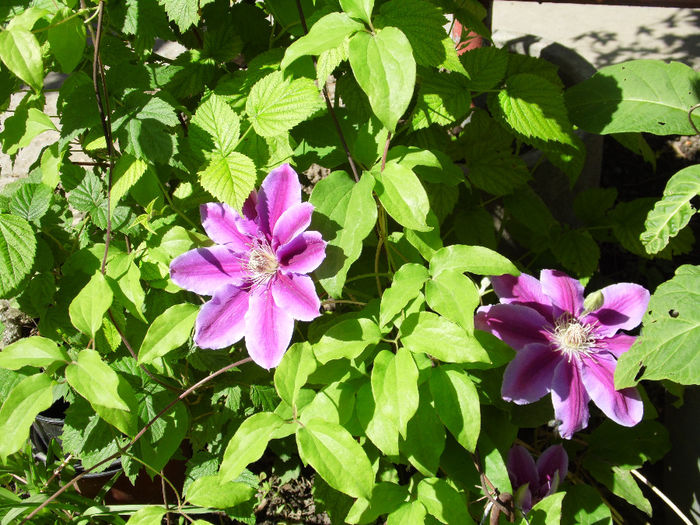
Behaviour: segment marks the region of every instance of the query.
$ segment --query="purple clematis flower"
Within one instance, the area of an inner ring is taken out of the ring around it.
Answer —
[[[324,259],[326,244],[317,231],[305,231],[310,224],[314,205],[301,202],[301,187],[296,172],[286,163],[268,174],[258,193],[252,192],[244,204],[242,216],[225,204],[215,203],[203,204],[200,209],[203,228],[216,245],[186,252],[172,261],[170,271],[173,282],[185,289],[212,297],[201,309],[196,319],[194,341],[199,347],[212,349],[230,346],[244,337],[249,354],[256,363],[267,369],[277,366],[290,343],[295,319],[309,321],[319,316],[320,302],[311,278],[306,274],[316,269]]]
[[[566,477],[568,470],[568,456],[562,445],[552,445],[541,454],[536,463],[528,451],[523,446],[515,445],[509,451],[507,463],[507,468],[514,493],[515,506],[527,514],[534,504],[557,491],[560,482]]]
[[[613,377],[618,357],[633,344],[635,337],[617,331],[635,328],[641,321],[649,300],[649,292],[638,284],[620,283],[603,288],[598,293],[602,300],[601,306],[590,311],[584,308],[583,286],[576,280],[557,270],[542,270],[540,280],[528,275],[492,277],[491,282],[502,304],[478,308],[474,326],[496,336],[514,348],[518,353],[505,369],[502,387],[502,398],[522,405],[533,402],[550,392],[560,435],[568,439],[577,431],[586,427],[589,415],[588,404],[591,399],[611,419],[624,426],[633,426],[641,420],[644,408],[636,388],[615,389]]]

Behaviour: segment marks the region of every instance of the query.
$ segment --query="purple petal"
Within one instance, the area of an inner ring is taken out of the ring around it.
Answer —
[[[513,490],[517,490],[521,485],[529,484],[530,488],[538,487],[539,480],[535,462],[529,452],[523,447],[519,445],[514,445],[510,450],[508,454],[507,467]]]
[[[242,206],[242,213],[245,218],[251,221],[255,221],[257,218],[257,206],[258,198],[257,191],[253,190]]]
[[[553,445],[544,451],[537,461],[537,469],[540,482],[540,489],[541,497],[545,497],[557,490],[557,485],[566,477],[568,470],[568,456],[564,448],[560,445]]]
[[[542,270],[540,277],[543,292],[550,298],[555,310],[554,317],[558,317],[563,313],[567,312],[575,316],[579,315],[583,309],[583,287],[578,280],[572,278],[560,271],[554,270]]]
[[[603,306],[586,317],[586,322],[596,323],[596,332],[601,335],[612,336],[619,330],[631,330],[640,324],[643,316],[646,311],[650,297],[649,291],[639,285],[630,283],[619,283],[601,289],[604,299]]]
[[[319,316],[320,301],[316,293],[315,287],[311,278],[306,275],[293,274],[285,275],[279,273],[271,286],[272,295],[277,306],[295,319],[306,321],[311,321]]]
[[[229,284],[241,285],[245,277],[242,265],[243,255],[232,250],[226,245],[216,245],[209,248],[201,248],[189,251],[175,258],[170,265],[170,275],[173,282],[182,288],[204,295],[213,295],[217,289]]]
[[[249,292],[232,285],[227,285],[216,292],[210,301],[203,305],[196,319],[194,343],[201,348],[217,349],[229,346],[240,340],[245,332],[245,315],[248,308]]]
[[[561,422],[558,428],[561,438],[570,439],[575,432],[587,426],[589,414],[588,407],[589,398],[583,386],[579,365],[576,360],[570,362],[563,358],[555,370],[552,391],[552,400],[556,419]]]
[[[273,243],[273,247],[277,247],[287,243],[309,227],[311,222],[311,218],[314,208],[312,204],[307,202],[296,205],[288,209],[279,217],[272,233]]]
[[[515,357],[507,366],[504,374],[501,392],[503,399],[520,404],[531,403],[538,400],[550,391],[552,386],[554,370],[562,358],[558,353],[545,344],[533,343],[518,351]]]
[[[548,343],[547,329],[553,329],[551,323],[536,311],[528,307],[516,304],[498,304],[479,308],[475,317],[475,328],[489,332],[517,350],[521,350],[530,343]]]
[[[611,337],[599,340],[597,345],[601,352],[607,351],[613,354],[617,358],[618,358],[629,349],[636,340],[636,336],[632,336],[624,334],[617,334]]]
[[[250,240],[250,236],[254,236],[257,230],[255,223],[247,219],[243,218],[226,204],[220,203],[207,203],[200,206],[201,221],[205,231],[210,238],[217,244],[229,244],[229,247],[236,251],[243,252],[247,251]]]
[[[256,363],[264,368],[269,369],[277,366],[281,360],[290,342],[293,330],[294,322],[293,318],[282,309],[276,306],[271,293],[268,289],[261,288],[251,293],[249,308],[245,316],[246,332],[246,345],[250,356]]]
[[[552,320],[552,313],[551,300],[542,291],[541,283],[534,277],[526,274],[522,274],[517,277],[506,274],[506,275],[491,277],[490,280],[494,290],[500,299],[500,303],[507,304],[515,303],[530,307],[537,311],[547,318]]]
[[[581,377],[587,391],[594,403],[611,419],[621,425],[630,427],[635,425],[641,421],[643,414],[643,404],[636,388],[627,388],[620,390],[614,390],[614,373],[617,362],[615,358],[607,354],[599,353],[594,355],[584,358],[581,373]]]
[[[296,173],[288,164],[284,164],[269,173],[263,182],[258,194],[257,211],[259,219],[258,224],[265,234],[271,234],[279,217],[289,208],[301,202],[301,186]]]
[[[295,237],[288,243],[280,247],[276,253],[283,273],[308,273],[314,270],[321,264],[325,257],[326,242],[322,238],[319,232],[311,231],[307,231]]]

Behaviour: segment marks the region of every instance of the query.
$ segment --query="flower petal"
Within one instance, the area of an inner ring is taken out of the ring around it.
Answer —
[[[539,484],[539,478],[535,462],[529,452],[523,447],[519,445],[513,445],[509,451],[507,461],[507,469],[511,482],[513,490],[516,490],[523,485],[528,484],[530,488],[536,488]]]
[[[553,316],[558,317],[563,313],[567,312],[575,316],[579,315],[583,309],[583,287],[579,281],[570,277],[561,271],[555,270],[542,270],[540,276],[543,292],[550,298],[555,311]]]
[[[200,206],[200,211],[202,226],[209,237],[217,244],[228,244],[230,248],[240,252],[244,252],[248,250],[247,246],[250,241],[250,236],[256,234],[257,226],[253,222],[240,216],[237,212],[224,203],[207,203]]]
[[[170,275],[173,282],[182,288],[204,295],[212,295],[220,288],[228,284],[241,285],[245,277],[241,262],[243,255],[234,251],[227,245],[217,245],[207,248],[201,248],[189,251],[175,258],[170,265]]]
[[[287,243],[308,228],[311,222],[311,218],[314,208],[311,203],[306,202],[291,207],[284,211],[277,221],[272,232],[273,247],[277,247]]]
[[[546,449],[538,459],[536,465],[540,483],[538,496],[543,498],[557,490],[557,485],[566,477],[568,470],[568,456],[564,448],[560,445],[553,445]]]
[[[321,264],[325,257],[326,243],[322,238],[320,233],[313,231],[307,231],[295,237],[288,243],[280,247],[277,251],[277,255],[281,270],[285,273],[308,273],[314,270]]]
[[[210,301],[203,305],[196,319],[194,340],[195,344],[201,348],[217,349],[232,345],[243,337],[245,329],[245,314],[248,309],[249,292],[232,285],[227,285],[216,292]]]
[[[277,221],[285,210],[301,202],[301,186],[296,173],[288,164],[284,164],[269,173],[263,182],[258,194],[257,209],[259,226],[264,233],[271,235]]]
[[[275,304],[271,291],[265,288],[261,288],[251,292],[249,308],[245,316],[246,334],[246,345],[250,356],[256,363],[264,368],[269,369],[278,365],[290,343],[293,331],[294,321],[292,317]]]
[[[597,343],[598,349],[602,352],[608,351],[617,358],[618,358],[629,349],[636,340],[636,336],[632,336],[624,334],[617,334],[611,337],[599,340]]]
[[[640,285],[630,283],[618,283],[601,289],[604,299],[602,307],[586,316],[587,322],[597,321],[596,333],[606,336],[612,336],[619,330],[631,330],[640,324],[643,316],[646,311],[650,297],[650,292]]]
[[[634,388],[627,388],[617,391],[614,386],[614,373],[617,362],[615,358],[607,354],[598,353],[583,359],[581,378],[589,395],[596,405],[611,419],[621,425],[630,427],[635,425],[641,421],[643,414],[643,405],[638,391]]]
[[[561,355],[547,345],[538,343],[533,343],[518,351],[514,358],[507,366],[504,374],[501,391],[503,399],[520,404],[531,403],[538,400],[550,391],[552,386],[554,370],[561,360]]]
[[[490,278],[494,290],[503,304],[510,304],[515,303],[527,306],[537,311],[547,318],[552,320],[552,313],[551,300],[542,291],[541,283],[534,277],[526,274],[522,274],[517,277],[506,274],[507,275],[495,276]]]
[[[536,311],[526,306],[515,304],[499,304],[479,308],[475,317],[475,328],[489,332],[505,342],[515,349],[520,350],[530,343],[548,343],[547,328],[553,329],[551,323]]]
[[[578,362],[574,360],[570,362],[563,358],[555,370],[552,388],[552,400],[556,419],[561,422],[558,428],[561,438],[570,439],[576,431],[583,429],[587,426],[589,415],[588,407],[589,397],[581,380],[581,373]]]
[[[279,272],[271,287],[272,294],[276,305],[295,319],[306,321],[311,321],[319,316],[320,301],[316,293],[315,287],[310,277],[306,275],[292,274],[284,275]]]

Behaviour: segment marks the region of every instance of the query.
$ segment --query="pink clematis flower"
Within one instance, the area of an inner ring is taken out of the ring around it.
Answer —
[[[526,514],[530,511],[533,505],[556,491],[560,482],[566,477],[568,470],[568,456],[562,445],[552,445],[541,454],[536,463],[528,451],[523,446],[515,445],[510,450],[508,455],[507,468],[514,493],[515,505]]]
[[[286,163],[269,173],[258,193],[252,192],[244,204],[242,216],[225,204],[215,203],[203,204],[200,209],[203,228],[216,245],[186,252],[172,261],[170,271],[173,282],[184,289],[212,297],[201,309],[196,319],[194,341],[199,347],[214,349],[232,345],[244,337],[249,354],[256,363],[267,369],[277,366],[290,343],[295,319],[309,321],[319,316],[320,302],[313,282],[307,274],[317,268],[324,259],[326,244],[317,231],[304,231],[310,226],[313,204],[301,202],[301,187],[296,172]]]
[[[528,275],[492,277],[492,285],[502,304],[478,308],[474,326],[496,336],[514,348],[518,353],[505,370],[502,387],[502,397],[517,404],[532,403],[550,392],[560,435],[568,439],[577,431],[588,426],[588,404],[591,399],[611,419],[624,426],[633,426],[641,420],[644,408],[636,388],[615,389],[613,377],[618,357],[632,345],[636,337],[617,332],[635,328],[641,321],[649,300],[649,292],[638,284],[620,283],[603,288],[599,293],[602,297],[602,306],[591,311],[584,309],[583,288],[578,281],[557,270],[542,270],[540,280]]]

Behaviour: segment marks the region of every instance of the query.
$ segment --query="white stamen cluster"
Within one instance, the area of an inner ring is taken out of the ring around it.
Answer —
[[[558,318],[555,322],[554,332],[550,332],[551,339],[558,350],[566,356],[569,362],[575,357],[591,355],[596,344],[596,340],[593,334],[594,324],[582,324],[578,319],[567,313]]]
[[[246,269],[253,286],[263,285],[269,282],[272,277],[276,274],[279,264],[276,255],[269,244],[265,242],[259,242],[250,249],[248,261],[246,265]]]

